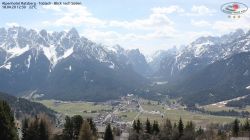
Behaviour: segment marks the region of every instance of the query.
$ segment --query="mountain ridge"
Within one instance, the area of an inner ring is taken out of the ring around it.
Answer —
[[[0,64],[0,75],[2,78],[0,89],[3,91],[17,95],[23,95],[35,91],[40,92],[49,97],[56,98],[65,97],[65,99],[74,100],[80,99],[87,100],[92,100],[93,97],[96,100],[106,100],[110,97],[115,98],[125,94],[136,87],[147,83],[147,80],[137,72],[133,69],[133,64],[137,58],[129,59],[127,55],[131,52],[126,50],[122,50],[118,53],[102,45],[93,42],[84,37],[80,37],[76,29],[73,28],[67,32],[59,32],[47,33],[46,29],[38,32],[20,27],[14,27],[7,30],[1,28],[0,31],[1,35],[0,40],[2,64]],[[67,95],[69,91],[73,95]],[[145,61],[144,55],[141,60]],[[136,51],[139,55],[142,53]],[[62,90],[63,87],[65,91]]]
[[[202,97],[201,91],[217,90],[219,94],[227,96],[223,92],[227,91],[226,88],[230,88],[227,79],[220,78],[211,80],[209,76],[205,77],[201,75],[213,75],[208,69],[216,65],[219,69],[213,68],[215,72],[227,71],[230,67],[221,62],[236,59],[237,55],[244,56],[245,53],[250,52],[250,31],[245,32],[239,29],[234,32],[218,37],[210,36],[197,38],[196,40],[181,49],[174,47],[166,51],[159,51],[155,53],[152,60],[147,62],[146,57],[137,49],[127,50],[118,45],[112,46],[107,46],[95,43],[79,35],[76,29],[73,28],[67,32],[57,32],[49,33],[45,30],[38,31],[30,30],[20,27],[6,29],[0,27],[0,75],[3,80],[0,83],[0,90],[10,93],[14,95],[23,96],[35,92],[40,95],[45,95],[41,98],[50,98],[64,100],[76,100],[101,101],[118,98],[134,91],[142,87],[151,88],[152,83],[161,83],[161,86],[166,86],[162,92],[168,93],[174,89],[173,93],[177,95],[185,97],[185,93],[199,94]],[[220,91],[218,87],[212,86],[212,82],[217,82],[222,79]],[[200,80],[210,81],[210,85],[204,85]],[[234,62],[235,64],[243,67],[248,66]],[[196,77],[204,77],[198,81]],[[232,76],[227,73],[224,77]],[[241,81],[236,76],[236,81]],[[242,71],[234,71],[236,74]],[[194,86],[201,84],[198,88]],[[179,88],[171,88],[171,86]],[[235,95],[239,93],[231,93]]]

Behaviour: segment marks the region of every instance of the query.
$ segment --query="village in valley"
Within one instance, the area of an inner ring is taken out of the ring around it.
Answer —
[[[118,136],[121,139],[127,139],[129,135],[130,128],[131,128],[134,120],[140,119],[143,123],[148,119],[152,121],[156,120],[161,125],[167,118],[174,122],[178,122],[179,119],[182,118],[184,122],[191,120],[198,126],[204,127],[210,123],[221,123],[225,124],[233,121],[233,117],[216,116],[205,114],[198,112],[193,112],[187,111],[185,106],[180,103],[176,98],[176,100],[168,98],[167,96],[158,101],[149,100],[130,94],[126,95],[116,100],[112,100],[104,102],[96,102],[74,101],[45,100],[36,100],[49,108],[58,112],[58,128],[63,127],[65,116],[69,116],[80,115],[84,118],[92,118],[97,128],[99,137],[103,137],[105,130],[106,125],[110,123],[113,128],[117,128],[119,132]]]
[[[92,102],[76,101],[68,102],[70,101],[48,100],[37,100],[37,101],[58,112],[59,114],[57,115],[59,120],[58,127],[63,127],[65,115],[66,116],[82,115],[85,118],[92,118],[96,125],[100,136],[104,134],[105,128],[107,124],[111,124],[115,128],[119,128],[121,133],[119,137],[122,138],[127,139],[129,135],[129,128],[131,128],[133,121],[139,119],[140,119],[144,122],[147,118],[151,120],[156,120],[160,122],[164,120],[166,112],[165,110],[174,110],[184,108],[176,101],[170,102],[166,96],[165,102],[159,101],[153,101],[144,99],[139,97],[132,94],[128,94],[127,96],[124,96],[117,100],[112,100],[105,102]],[[177,120],[180,118],[176,118],[176,122]]]

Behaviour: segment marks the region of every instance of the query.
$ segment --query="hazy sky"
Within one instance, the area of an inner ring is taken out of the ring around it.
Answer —
[[[196,38],[203,35],[219,35],[230,32],[238,28],[250,29],[250,10],[238,19],[231,19],[225,14],[220,11],[221,5],[231,1],[225,0],[144,0],[83,0],[81,6],[38,6],[36,10],[10,10],[0,9],[0,26],[5,28],[15,25],[36,29],[38,30],[45,29],[49,31],[55,31],[68,30],[73,27],[77,29],[81,35],[99,43],[107,45],[112,45],[119,44],[123,47],[129,49],[134,48],[138,48],[144,53],[149,54],[156,50],[163,49],[167,49],[175,45],[177,46],[191,42]],[[238,1],[250,6],[250,0],[240,0]],[[13,0],[4,0],[8,2]]]

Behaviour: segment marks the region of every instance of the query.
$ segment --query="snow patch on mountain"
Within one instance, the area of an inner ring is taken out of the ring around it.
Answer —
[[[249,70],[247,69],[243,74],[244,76],[248,76],[249,74]]]
[[[9,63],[5,63],[4,65],[0,66],[0,68],[4,68],[5,69],[10,70],[12,65],[11,66],[11,62],[7,62]]]
[[[205,42],[200,44],[196,44],[195,46],[191,46],[195,48],[194,52],[194,56],[196,57],[200,57],[201,56],[209,49],[208,46],[214,45],[214,43],[210,41]]]
[[[56,47],[53,45],[49,46],[51,47],[44,47],[46,46],[42,47],[44,54],[48,59],[51,63],[53,68],[57,63],[58,60],[57,57]]]
[[[10,54],[12,55],[8,58],[8,59],[19,56],[29,50],[30,46],[29,48],[29,45],[25,45],[27,46],[23,48],[17,47],[12,48],[6,51]]]
[[[116,53],[118,52],[118,49],[113,46],[104,46],[106,47],[108,51]]]
[[[126,51],[119,45],[115,45],[113,46],[105,46],[105,50],[106,49],[110,52],[117,54],[123,53]]]
[[[112,61],[111,64],[109,66],[110,69],[114,69],[115,67],[115,65]]]
[[[63,53],[65,54],[61,57],[65,59],[66,58],[72,54],[73,52],[73,47],[70,48]]]
[[[32,58],[30,54],[25,62],[26,67],[29,69],[30,65],[31,58]]]

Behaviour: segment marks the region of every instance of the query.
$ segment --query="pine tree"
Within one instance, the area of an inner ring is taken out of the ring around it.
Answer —
[[[203,129],[202,130],[201,125],[198,130],[197,130],[195,134],[196,138],[196,139],[200,140],[205,139],[205,133]]]
[[[243,128],[245,131],[250,131],[250,126],[248,118],[246,118]]]
[[[134,119],[132,126],[133,130],[136,131],[137,129],[137,125],[135,120]]]
[[[170,132],[171,132],[173,128],[170,120],[168,119],[167,119],[164,125],[165,128]]]
[[[120,136],[121,135],[121,131],[119,127],[113,127],[113,132],[115,136]]]
[[[104,136],[104,140],[114,140],[113,133],[112,135],[112,130],[110,124],[108,124],[106,128]]]
[[[232,131],[233,135],[234,136],[238,137],[239,133],[239,123],[238,119],[235,119],[233,123]]]
[[[142,131],[142,125],[139,118],[137,119],[136,128],[136,132],[139,133],[140,131],[141,129]]]
[[[63,139],[66,140],[72,140],[73,138],[73,126],[71,118],[68,116],[65,117],[65,122],[63,132]]]
[[[37,116],[35,116],[35,118],[29,120],[28,125],[29,123],[28,128],[26,132],[27,134],[25,139],[22,140],[40,140],[39,137],[39,120]]]
[[[188,121],[184,130],[184,136],[183,134],[182,139],[183,139],[186,140],[184,139],[189,140],[195,140],[195,127],[193,123],[191,122],[193,121],[189,121],[189,123]]]
[[[173,128],[170,120],[168,118],[164,124],[163,129],[164,127],[164,133],[168,133],[166,134],[171,135]]]
[[[173,127],[173,128],[177,128],[177,125],[175,121]]]
[[[222,140],[226,140],[227,136],[225,132],[220,129],[219,128],[217,135],[217,139]]]
[[[23,128],[23,133],[26,135],[24,135],[22,140],[47,140],[49,139],[49,135],[50,131],[48,121],[46,118],[47,117],[41,116],[35,116],[35,118],[26,120],[26,122],[24,119],[24,124],[25,126]]]
[[[153,133],[157,135],[159,132],[160,131],[159,126],[157,121],[154,121],[153,126]]]
[[[92,131],[92,134],[95,136],[97,136],[97,129],[95,125],[95,123],[94,123],[92,118],[88,118],[87,120],[89,124]]]
[[[93,140],[92,131],[88,121],[83,121],[83,123],[80,130],[79,139],[77,140]]]
[[[188,121],[190,122],[187,122],[187,124],[185,128],[186,131],[190,131],[194,132],[195,130],[195,126],[193,122],[192,121]]]
[[[82,116],[78,115],[74,115],[76,116],[73,116],[71,120],[72,120],[73,128],[73,140],[77,140],[79,135],[80,130],[83,122],[83,120]]]
[[[29,119],[27,118],[25,118],[22,123],[22,140],[26,140],[28,135],[27,130],[28,132],[28,126],[29,128],[28,124],[29,126]]]
[[[1,140],[3,139],[4,140],[17,140],[17,138],[18,140],[17,131],[15,127],[14,117],[8,104],[4,101],[0,101],[0,136]]]
[[[138,118],[136,122],[134,119],[132,126],[134,131],[136,131],[136,133],[140,133],[139,132],[141,129],[141,123],[139,119]]]
[[[146,124],[146,129],[145,127],[146,133],[151,134],[151,128],[152,130],[151,125],[149,119],[147,117]]]
[[[197,131],[196,130],[196,135],[198,135],[199,136],[204,134],[204,131],[201,127],[201,125]]]
[[[184,127],[181,117],[178,123],[178,130],[181,137],[183,135]]]
[[[170,139],[172,135],[172,130],[173,130],[171,122],[169,119],[166,119],[161,130],[159,136],[160,134],[160,139],[163,140],[170,140]]]
[[[47,123],[45,119],[44,118],[40,118],[39,127],[38,132],[39,130],[39,139],[42,140],[48,140],[49,138],[49,132]]]
[[[130,134],[129,139],[132,140],[138,140],[139,138],[139,134],[142,127],[141,128],[141,123],[139,119],[138,117],[138,119],[133,121],[132,128],[133,126],[133,130]]]

